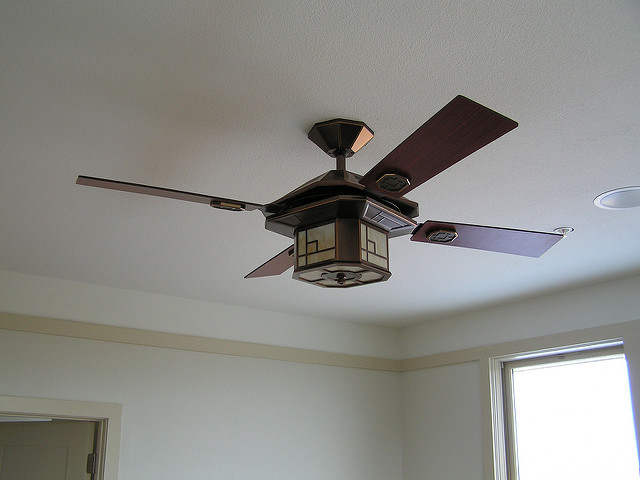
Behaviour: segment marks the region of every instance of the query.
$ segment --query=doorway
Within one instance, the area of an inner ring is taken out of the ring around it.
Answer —
[[[3,436],[9,436],[4,445],[0,447],[0,480],[33,480],[62,478],[66,480],[118,480],[118,471],[122,408],[120,404],[22,397],[0,396],[0,440]],[[48,467],[36,466],[34,458],[38,456],[47,463]],[[52,472],[61,472],[65,463],[65,476],[53,476]],[[48,471],[46,476],[37,476],[39,469]],[[59,438],[68,438],[62,442]],[[36,469],[28,474],[29,469]]]
[[[98,463],[98,453],[100,449],[100,422],[95,421],[60,419],[41,417],[0,416],[0,480],[99,480]]]

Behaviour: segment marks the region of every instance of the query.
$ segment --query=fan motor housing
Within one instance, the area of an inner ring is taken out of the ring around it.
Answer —
[[[390,235],[399,235],[412,231],[417,224],[414,220],[391,208],[366,196],[354,195],[338,195],[315,202],[291,208],[279,214],[266,218],[266,229],[294,238],[294,269],[293,278],[314,285],[331,288],[342,288],[368,284],[387,280],[392,275],[389,270],[388,239]]]
[[[388,253],[388,237],[411,233],[418,224],[411,218],[417,215],[417,203],[404,199],[388,199],[368,190],[358,182],[358,177],[345,170],[333,170],[308,182],[274,203],[274,211],[266,212],[265,229],[294,239],[294,269],[293,278],[314,285],[330,288],[342,288],[384,281],[390,277]]]
[[[304,226],[312,225],[339,218],[360,218],[396,236],[403,234],[410,233],[417,225],[416,221],[384,204],[369,197],[357,195],[337,195],[297,207],[290,208],[283,212],[269,216],[265,221],[265,229],[293,238],[297,229]]]

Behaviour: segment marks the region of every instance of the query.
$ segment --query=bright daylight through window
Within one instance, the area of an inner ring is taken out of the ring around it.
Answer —
[[[602,349],[559,354],[502,362],[504,415],[503,433],[506,445],[506,469],[509,480],[601,480],[605,479],[639,480],[638,459],[626,361],[621,346]]]

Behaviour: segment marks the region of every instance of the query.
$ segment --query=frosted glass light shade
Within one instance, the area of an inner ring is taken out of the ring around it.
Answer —
[[[348,287],[384,281],[390,278],[388,254],[388,233],[360,219],[338,218],[331,222],[297,229],[295,233],[295,256],[296,260],[293,278],[322,287]]]

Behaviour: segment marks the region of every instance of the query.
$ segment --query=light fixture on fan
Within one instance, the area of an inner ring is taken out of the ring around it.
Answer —
[[[296,231],[295,242],[295,260],[293,278],[324,287],[348,287],[384,281],[390,277],[388,253],[388,235],[386,231],[375,227],[360,219],[351,219],[339,218],[321,225],[301,228]]]

